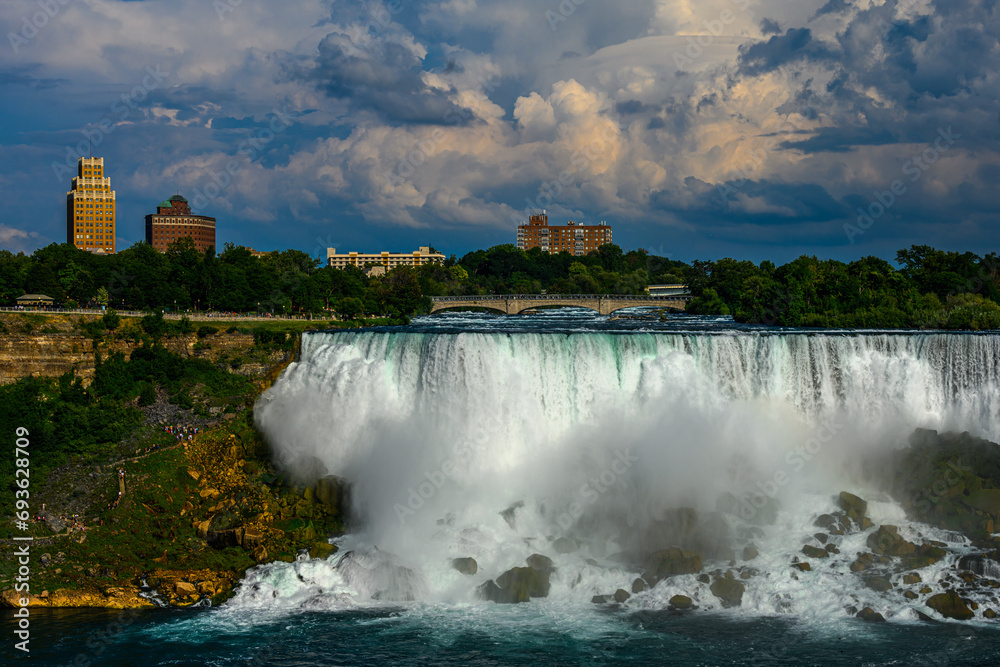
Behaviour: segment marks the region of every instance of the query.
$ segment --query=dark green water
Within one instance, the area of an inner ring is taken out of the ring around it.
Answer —
[[[158,610],[137,613],[90,610],[36,610],[32,615],[30,658],[13,649],[11,639],[5,647],[3,664],[130,666],[193,665],[229,666],[267,665],[305,667],[324,665],[607,665],[630,664],[743,665],[1000,665],[1000,631],[993,627],[936,623],[873,625],[850,619],[817,628],[780,618],[734,619],[715,614],[676,615],[669,612],[626,613],[588,609],[569,612],[540,604],[506,607],[482,605],[463,608],[427,606],[342,612],[307,612],[276,616],[232,612],[226,609]],[[12,625],[6,612],[4,636],[11,638]]]

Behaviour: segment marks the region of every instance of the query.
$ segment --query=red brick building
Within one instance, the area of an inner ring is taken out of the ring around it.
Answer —
[[[570,221],[565,226],[549,226],[547,215],[543,214],[530,215],[528,224],[518,226],[517,245],[519,249],[526,250],[537,247],[548,253],[568,252],[577,256],[584,256],[604,244],[612,243],[612,231],[610,226],[603,222],[597,225],[584,225]]]
[[[160,252],[165,252],[172,241],[186,236],[191,238],[199,252],[203,252],[210,247],[214,249],[216,244],[215,231],[216,218],[192,214],[187,200],[178,194],[157,205],[157,213],[145,216],[146,232],[146,241]]]

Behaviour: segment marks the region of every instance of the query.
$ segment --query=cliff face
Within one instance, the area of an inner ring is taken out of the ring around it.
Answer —
[[[58,377],[73,370],[88,385],[93,381],[95,369],[95,341],[83,336],[67,333],[35,334],[0,334],[0,384],[11,384],[23,377]],[[194,334],[163,339],[164,347],[183,357],[204,359],[212,362],[229,361],[233,372],[250,377],[267,376],[275,365],[285,361],[289,354],[283,351],[264,352],[254,346],[253,335],[220,333],[200,339]],[[120,350],[128,359],[138,344],[123,340],[107,338],[96,346],[103,356]]]
[[[11,384],[20,378],[29,376],[42,377],[56,377],[74,370],[89,384],[94,374],[94,350],[93,341],[84,337],[67,334],[42,334],[36,335],[9,334],[0,336],[0,384]]]

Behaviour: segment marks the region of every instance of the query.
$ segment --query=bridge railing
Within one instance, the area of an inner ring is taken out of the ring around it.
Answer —
[[[689,295],[645,295],[589,294],[513,294],[511,295],[482,295],[431,297],[432,302],[498,301],[515,300],[583,300],[606,299],[648,301],[679,300],[685,300],[693,298]]]

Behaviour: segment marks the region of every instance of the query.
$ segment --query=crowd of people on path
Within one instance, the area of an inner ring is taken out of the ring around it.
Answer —
[[[175,435],[177,442],[180,442],[185,440],[190,441],[199,433],[199,428],[195,426],[171,426],[169,425],[164,427],[165,432]]]

